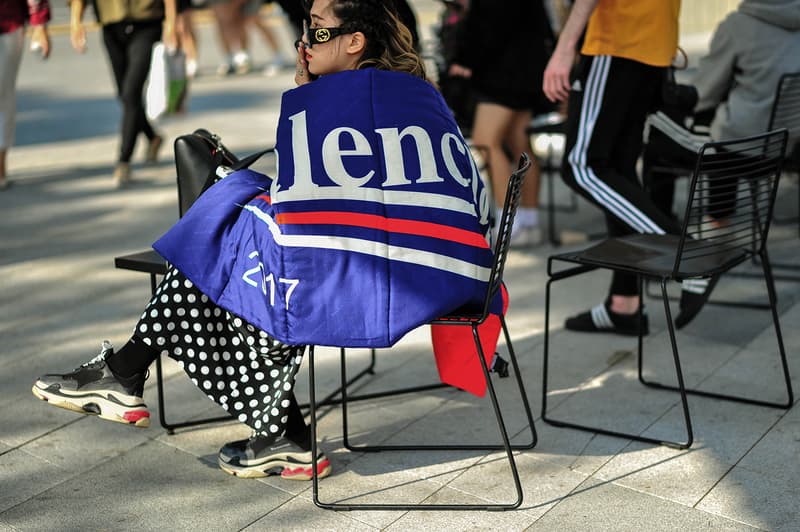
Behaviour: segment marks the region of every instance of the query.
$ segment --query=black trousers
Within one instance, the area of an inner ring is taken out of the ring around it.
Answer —
[[[162,20],[132,22],[126,21],[103,26],[103,39],[110,61],[117,88],[118,97],[122,105],[121,138],[118,161],[129,162],[133,152],[138,134],[142,133],[149,139],[154,138],[155,132],[146,117],[143,96],[144,85],[148,76],[153,44],[161,39],[162,29]]]
[[[568,104],[567,133],[562,173],[565,183],[588,200],[602,209],[605,213],[608,236],[614,237],[637,233],[680,233],[680,227],[675,220],[660,210],[643,188],[637,176],[636,163],[642,149],[642,137],[646,115],[656,106],[664,76],[664,69],[621,58],[606,56],[582,56],[572,75],[573,81]],[[634,295],[638,293],[636,276],[615,272],[610,291],[611,295]]]

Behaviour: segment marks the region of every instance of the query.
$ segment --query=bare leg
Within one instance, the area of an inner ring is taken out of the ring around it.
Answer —
[[[192,9],[187,9],[178,15],[177,20],[176,28],[179,40],[180,47],[184,52],[186,56],[187,68],[187,76],[193,78],[196,72],[197,66],[197,49],[196,36],[192,19]]]
[[[537,160],[532,151],[530,140],[526,130],[531,118],[531,113],[527,111],[515,111],[512,116],[512,122],[509,128],[505,143],[514,157],[518,157],[522,153],[526,153],[532,162],[531,167],[526,176],[522,192],[521,201],[521,205],[525,207],[538,208],[539,202],[540,174],[540,168]]]
[[[1,190],[7,187],[6,172],[6,159],[7,149],[0,149],[0,190]]]
[[[255,27],[257,31],[261,34],[264,40],[273,53],[274,54],[279,54],[281,49],[280,45],[274,34],[265,21],[261,18],[259,12],[245,17],[245,27]]]
[[[233,66],[234,58],[238,56],[243,58],[246,53],[247,44],[244,28],[244,21],[241,15],[242,0],[233,0],[228,2],[212,5],[212,9],[216,18],[221,44],[226,57],[225,63],[221,64],[217,74],[225,75],[233,72]]]
[[[511,163],[503,149],[503,141],[506,137],[512,122],[513,110],[493,103],[479,103],[476,110],[473,131],[473,140],[476,145],[483,146],[487,149],[488,167],[493,194],[496,204],[502,207],[511,170]]]

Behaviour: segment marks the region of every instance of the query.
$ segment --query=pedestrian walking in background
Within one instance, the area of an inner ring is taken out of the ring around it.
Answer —
[[[543,72],[553,46],[554,38],[542,0],[472,0],[468,8],[463,35],[455,61],[448,71],[450,75],[470,78],[477,102],[472,133],[473,144],[488,148],[489,172],[498,210],[502,210],[507,181],[519,155],[525,153],[535,162],[527,130],[533,111],[543,112],[550,107],[543,96],[542,87]],[[512,227],[511,246],[524,247],[541,243],[538,211],[539,199],[539,165],[533,163],[525,179],[520,206]],[[525,21],[525,31],[511,31],[498,35],[498,29],[512,26],[519,21]]]
[[[252,26],[257,30],[272,53],[271,62],[265,70],[265,74],[275,74],[284,66],[292,64],[292,59],[285,55],[278,39],[272,30],[260,16],[260,10],[263,4],[263,0],[212,0],[211,7],[217,22],[218,32],[224,56],[223,62],[217,67],[217,75],[222,76],[233,74],[247,74],[253,69],[252,57],[249,51],[249,44],[248,29]]]
[[[615,0],[576,0],[544,75],[544,92],[553,101],[568,100],[567,132],[562,177],[570,187],[604,211],[609,238],[636,233],[679,234],[681,229],[676,220],[662,212],[643,188],[637,175],[636,164],[642,149],[642,135],[647,114],[659,103],[663,83],[678,48],[678,19],[681,0],[640,0],[634,3],[622,3]],[[587,332],[609,332],[635,336],[639,334],[638,308],[641,303],[637,275],[614,272],[607,301],[566,320],[565,329]],[[691,279],[684,283],[676,325],[680,329],[694,318],[705,303],[715,282],[707,279]],[[586,32],[578,61],[575,65],[576,47],[586,28]],[[642,331],[649,333],[647,315],[643,314]]]
[[[193,21],[193,6],[191,0],[177,0],[176,32],[179,48],[184,52],[186,59],[186,75],[188,79],[192,79],[197,75],[198,63],[197,39]]]
[[[50,42],[47,26],[50,16],[49,4],[47,0],[0,0],[0,191],[8,187],[6,162],[8,150],[13,143],[15,135],[16,99],[16,83],[24,45],[24,27],[26,23],[32,25],[31,40],[31,50],[38,52],[44,60],[50,55]]]
[[[153,45],[162,39],[167,48],[177,48],[175,25],[176,21],[176,0],[95,0],[93,4],[98,22],[102,25],[102,37],[116,84],[118,97],[122,106],[119,155],[113,174],[117,186],[126,186],[131,180],[131,159],[139,133],[144,134],[148,142],[145,161],[155,162],[164,139],[154,129],[146,117],[143,94],[144,85],[148,76]],[[70,37],[73,48],[82,54],[86,49],[86,32],[82,21],[86,5],[85,0],[70,0]]]

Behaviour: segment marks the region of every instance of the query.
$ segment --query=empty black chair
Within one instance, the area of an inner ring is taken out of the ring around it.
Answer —
[[[512,449],[529,449],[535,446],[537,438],[527,397],[511,341],[504,318],[500,315],[500,321],[531,432],[531,443],[511,446],[499,404],[481,346],[478,327],[488,318],[490,304],[502,285],[503,271],[509,247],[511,229],[515,213],[519,203],[521,188],[524,176],[530,166],[530,160],[523,153],[517,170],[511,176],[507,189],[497,242],[494,249],[495,255],[487,287],[487,291],[482,307],[472,310],[459,309],[454,313],[429,322],[438,325],[470,327],[487,386],[502,439],[503,444],[423,445],[395,445],[347,447],[359,451],[412,450],[505,450],[516,488],[516,499],[513,503],[476,505],[470,504],[365,504],[324,502],[319,499],[316,457],[317,453],[316,422],[318,404],[315,399],[314,354],[313,345],[309,350],[310,407],[312,454],[314,458],[313,477],[313,499],[315,504],[322,508],[340,510],[409,510],[413,509],[504,510],[517,508],[522,503],[523,495],[516,464],[512,453]],[[343,421],[345,436],[347,432],[347,397],[344,353],[342,349],[341,373],[342,383]],[[411,388],[375,394],[370,397],[392,395],[416,391],[420,388]]]
[[[727,400],[780,408],[791,408],[793,395],[777,311],[774,283],[766,246],[787,140],[787,131],[783,129],[747,138],[705,144],[699,152],[691,180],[681,235],[638,234],[609,239],[585,249],[551,256],[548,261],[548,279],[546,295],[542,409],[542,420],[556,426],[567,427],[684,449],[692,445],[693,436],[687,397],[688,393]],[[643,343],[640,329],[638,348],[638,378],[643,384],[660,389],[680,391],[687,438],[682,441],[666,441],[555,418],[548,413],[547,406],[550,363],[549,325],[551,286],[555,282],[597,269],[606,269],[636,274],[640,278],[659,282],[669,333],[677,380],[677,387],[649,381],[643,377]],[[784,402],[767,401],[736,395],[715,393],[685,388],[667,293],[667,282],[718,276],[754,256],[759,258],[766,284],[788,399]],[[711,229],[702,221],[705,215],[728,211],[735,209],[729,216],[729,226]],[[569,268],[556,271],[553,265],[557,262],[572,264]],[[731,197],[734,191],[738,192],[732,206]],[[720,194],[726,187],[731,194]]]

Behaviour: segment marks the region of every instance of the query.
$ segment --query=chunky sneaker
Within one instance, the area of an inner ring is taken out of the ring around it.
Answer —
[[[566,319],[564,327],[568,330],[583,332],[602,332],[613,333],[628,336],[639,336],[639,326],[638,312],[631,315],[620,314],[610,311],[608,300],[606,303],[598,305],[588,311]],[[649,335],[649,326],[648,317],[644,309],[642,316],[642,335]]]
[[[294,480],[312,480],[312,458],[311,451],[284,437],[277,438],[255,434],[248,439],[231,442],[224,445],[218,454],[218,464],[222,470],[232,475],[243,478],[257,478],[280,474],[282,478]],[[317,459],[317,468],[318,478],[323,478],[329,475],[332,469],[329,461],[321,451]]]
[[[56,406],[84,414],[95,415],[107,420],[133,425],[144,428],[149,427],[150,414],[142,398],[144,383],[148,374],[138,374],[128,378],[115,375],[107,365],[105,359],[113,353],[113,347],[110,342],[104,341],[99,355],[70,373],[64,374],[49,374],[41,376],[33,385],[32,391],[35,396]]]
[[[679,306],[680,310],[674,322],[677,329],[681,329],[694,319],[708,300],[709,296],[719,280],[719,276],[715,276],[708,279],[687,279],[682,282],[682,288]]]

